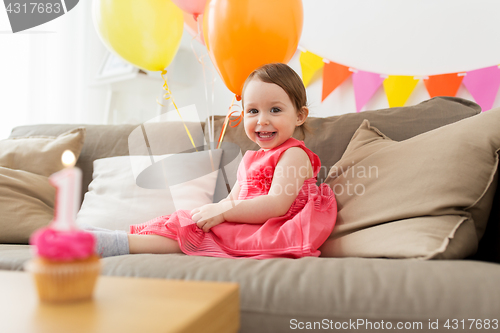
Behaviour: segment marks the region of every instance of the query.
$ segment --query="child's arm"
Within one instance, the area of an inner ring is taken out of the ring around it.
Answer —
[[[237,180],[231,191],[226,198],[223,199],[218,203],[234,200],[232,201],[237,200],[238,196],[239,198],[240,189],[238,181]]]
[[[198,223],[197,224],[201,229],[206,223],[210,222],[207,226],[207,231],[209,230],[208,225],[213,226],[224,222],[222,213],[222,209],[226,206],[222,203],[227,202],[231,204],[231,207],[225,209],[230,209],[236,205],[236,199],[239,197],[240,189],[238,181],[237,180],[233,187],[228,196],[217,203],[213,204],[207,204],[203,206],[191,210],[191,216],[194,221]]]
[[[224,221],[245,223],[262,224],[270,218],[281,216],[286,213],[297,196],[305,180],[313,176],[313,172],[309,157],[302,148],[292,147],[283,153],[275,169],[271,186],[268,194],[246,200],[225,200],[213,205],[207,205],[193,212],[193,220],[197,221],[198,226],[207,232],[212,227]]]

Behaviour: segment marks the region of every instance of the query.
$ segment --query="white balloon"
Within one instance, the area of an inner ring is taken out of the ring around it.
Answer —
[[[500,9],[500,1],[490,0],[312,0],[303,0],[304,8],[304,25],[302,37],[299,45],[307,50],[332,61],[358,69],[382,74],[401,75],[430,75],[466,71],[500,64],[500,25],[497,20]]]

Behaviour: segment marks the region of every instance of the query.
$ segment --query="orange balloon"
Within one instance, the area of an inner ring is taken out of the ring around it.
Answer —
[[[288,63],[296,51],[303,27],[303,8],[301,0],[210,0],[205,9],[203,23],[203,32],[206,45],[211,59],[227,87],[238,96],[241,96],[243,85],[250,72],[265,64],[275,62]]]

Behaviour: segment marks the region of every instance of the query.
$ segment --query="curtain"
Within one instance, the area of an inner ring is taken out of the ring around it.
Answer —
[[[90,86],[105,53],[104,47],[98,39],[92,23],[91,1],[80,1],[76,7],[59,18],[28,30],[12,34],[6,12],[0,11],[0,50],[0,114],[2,118],[0,122],[0,139],[7,138],[12,128],[18,125],[48,123],[87,123],[98,122],[92,112],[88,112],[89,108],[96,109],[94,105],[102,105],[105,94],[104,89],[95,89]]]

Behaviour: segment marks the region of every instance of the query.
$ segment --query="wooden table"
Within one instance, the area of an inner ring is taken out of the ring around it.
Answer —
[[[45,332],[49,333],[68,332],[104,332],[109,333],[118,332],[122,333],[129,332],[207,332],[237,332],[240,324],[238,283],[203,282],[193,281],[99,276],[92,301],[60,304],[41,303],[38,299],[33,279],[28,273],[5,271],[0,271],[0,332],[12,333],[23,332]]]

